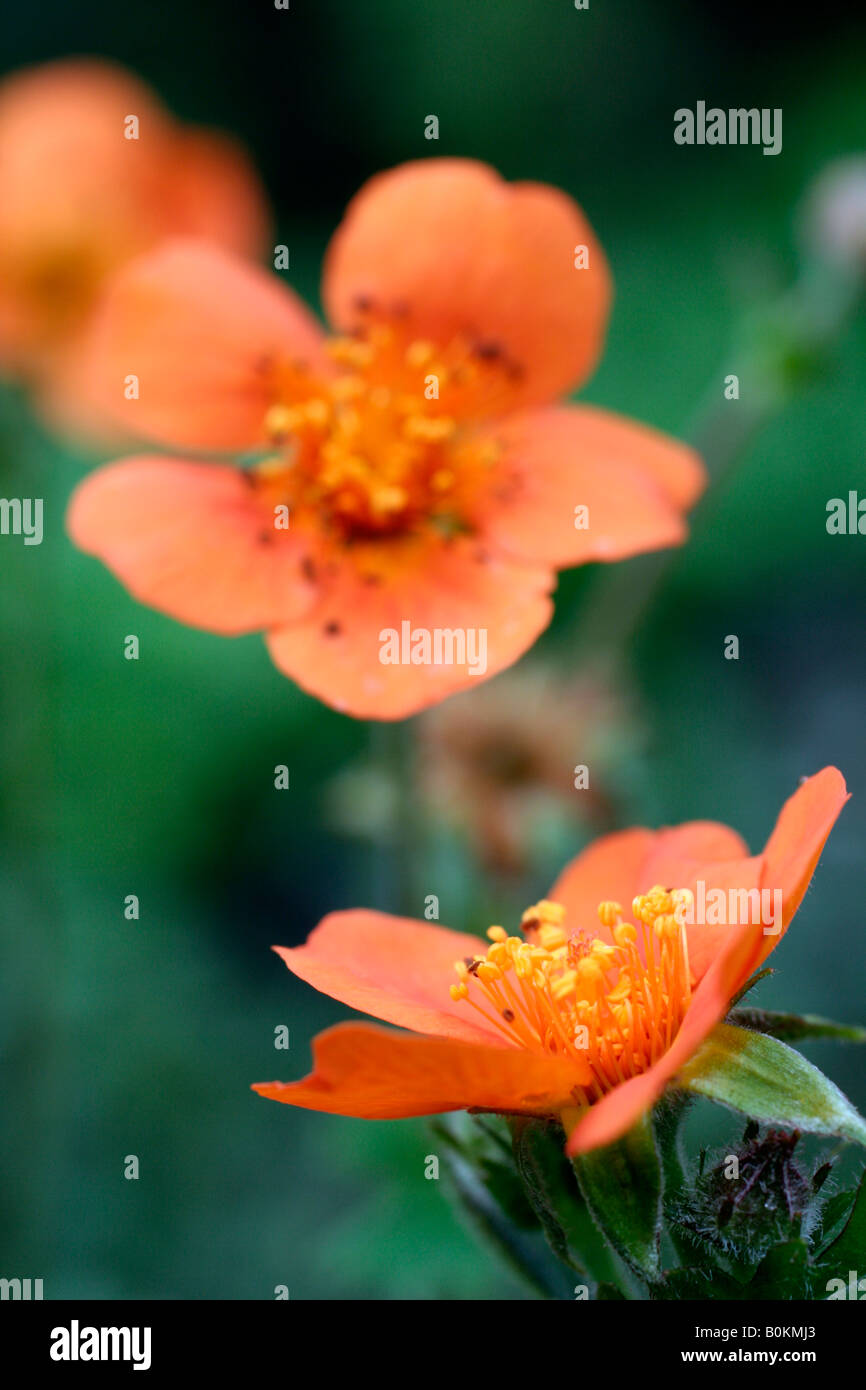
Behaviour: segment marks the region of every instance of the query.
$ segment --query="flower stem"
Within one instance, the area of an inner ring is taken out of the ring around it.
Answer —
[[[705,462],[711,486],[700,507],[705,512],[715,504],[720,483],[728,477],[756,433],[827,367],[830,351],[855,312],[862,288],[857,279],[822,261],[808,262],[799,279],[783,297],[746,321],[739,331],[740,349],[729,358],[739,364],[744,390],[743,399],[726,399],[723,389],[727,369],[720,369],[684,433]],[[616,664],[655,601],[676,564],[679,552],[671,550],[640,556],[627,563],[598,567],[570,643],[573,658],[597,661],[601,667]]]

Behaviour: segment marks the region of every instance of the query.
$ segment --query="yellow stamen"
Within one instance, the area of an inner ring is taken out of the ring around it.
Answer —
[[[422,340],[416,340],[410,344],[406,351],[405,357],[407,365],[412,368],[419,368],[425,366],[433,357],[435,349],[432,343]]]
[[[327,344],[328,354],[344,369],[333,377],[313,371],[302,362],[265,361],[260,370],[275,399],[264,418],[264,434],[277,453],[277,462],[254,466],[251,476],[266,506],[285,501],[297,513],[307,510],[347,539],[417,532],[428,522],[432,528],[472,529],[474,501],[502,447],[489,438],[482,443],[471,430],[461,431],[460,420],[494,416],[513,367],[506,358],[461,336],[441,345],[423,340],[405,341],[398,318],[387,323],[368,318],[356,335],[337,336]]]
[[[597,911],[603,935],[567,930],[565,906],[545,899],[527,910],[521,919],[524,938],[508,935],[500,925],[488,929],[491,944],[485,955],[455,964],[460,983],[451,987],[451,999],[473,1005],[516,1045],[590,1064],[593,1082],[578,1088],[583,1099],[590,1102],[624,1081],[649,1069],[671,1045],[692,999],[685,928],[677,919],[677,910],[689,895],[656,886],[631,904],[637,925],[623,921],[621,905],[602,901]]]

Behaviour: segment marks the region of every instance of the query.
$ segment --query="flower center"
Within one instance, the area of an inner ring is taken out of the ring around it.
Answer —
[[[566,929],[564,906],[545,900],[526,911],[520,923],[525,937],[508,936],[500,925],[489,928],[492,944],[484,956],[466,959],[454,965],[460,981],[449,990],[454,1001],[466,1000],[499,1028],[511,1042],[530,1049],[589,1062],[595,1082],[582,1090],[589,1103],[622,1082],[649,1069],[670,1047],[691,1000],[691,987],[685,926],[677,920],[676,909],[690,900],[689,890],[667,890],[659,886],[633,900],[632,911],[637,925],[624,921],[619,903],[602,902],[597,909],[601,924],[609,930],[605,937]]]
[[[22,351],[22,361],[26,367],[29,353],[37,365],[42,352],[51,350],[79,327],[93,303],[100,282],[111,268],[111,260],[85,239],[81,243],[37,245],[18,263],[4,268],[4,278],[27,309],[28,327],[26,343]]]
[[[407,342],[388,324],[372,324],[352,337],[331,339],[327,349],[340,370],[330,379],[294,372],[275,384],[276,401],[265,417],[265,430],[274,453],[253,469],[253,481],[265,503],[310,509],[343,537],[378,536],[405,532],[429,522],[446,534],[469,529],[470,499],[500,451],[489,441],[474,440],[460,421],[492,408],[509,369],[488,346],[456,340],[442,350],[422,339]]]

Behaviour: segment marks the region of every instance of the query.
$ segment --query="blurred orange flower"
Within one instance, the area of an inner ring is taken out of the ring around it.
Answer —
[[[229,137],[175,123],[148,88],[124,70],[96,59],[64,60],[15,73],[0,86],[0,372],[32,383],[62,420],[86,417],[85,380],[80,368],[84,332],[106,277],[121,264],[169,235],[196,234],[243,255],[261,255],[269,225],[263,193],[244,153]]]
[[[576,821],[599,830],[612,826],[617,769],[636,753],[640,738],[635,713],[622,689],[601,672],[584,671],[571,679],[537,663],[507,672],[477,692],[463,692],[425,714],[418,728],[418,794],[436,815],[469,838],[484,867],[502,875],[523,874],[531,864],[539,843],[549,842],[553,824],[573,841]],[[584,766],[587,780],[577,790],[575,785],[576,761]]]
[[[722,824],[700,821],[662,830],[632,829],[598,839],[567,867],[546,899],[523,915],[523,938],[490,928],[491,945],[446,928],[363,910],[339,912],[325,918],[302,948],[275,948],[295,975],[344,1003],[415,1032],[398,1034],[362,1022],[337,1025],[314,1040],[314,1072],[302,1081],[257,1084],[258,1094],[304,1108],[366,1118],[396,1118],[465,1108],[561,1117],[569,1135],[568,1152],[577,1153],[608,1144],[624,1134],[657,1099],[725,1015],[730,1001],[780,940],[803,898],[830,830],[848,797],[843,777],[831,766],[804,782],[784,806],[763,853],[752,858],[740,836]],[[768,890],[780,894],[781,915],[773,934],[765,933],[765,918],[733,925],[689,924],[684,908],[691,893]],[[629,903],[637,925],[625,920],[621,903]]]
[[[190,624],[228,635],[264,629],[275,664],[318,698],[361,718],[401,719],[512,664],[549,624],[555,570],[592,560],[610,561],[683,541],[683,514],[705,485],[702,464],[684,444],[597,408],[549,405],[588,375],[601,349],[611,293],[607,263],[580,209],[560,191],[537,184],[506,185],[489,167],[466,160],[434,158],[375,177],[353,200],[328,252],[322,296],[338,336],[329,340],[286,286],[206,246],[182,241],[144,257],[119,276],[103,314],[92,366],[117,419],[158,442],[196,451],[259,451],[250,469],[148,456],[127,459],[89,477],[73,499],[68,526],[76,544],[104,561],[137,598]],[[457,654],[431,660],[423,645],[445,633]],[[123,383],[130,372],[140,379],[140,398],[124,399]],[[460,641],[484,647],[476,663],[460,658]],[[402,645],[385,660],[382,644],[393,633]]]

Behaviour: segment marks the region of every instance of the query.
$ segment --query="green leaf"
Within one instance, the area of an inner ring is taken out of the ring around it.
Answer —
[[[820,1038],[866,1043],[866,1029],[855,1025],[839,1024],[815,1015],[801,1015],[763,1010],[756,1008],[733,1010],[727,1017],[731,1024],[787,1041]]]
[[[650,1296],[653,1301],[694,1301],[729,1301],[743,1298],[742,1286],[727,1274],[715,1268],[703,1268],[687,1267],[666,1271],[660,1281],[652,1286]]]
[[[518,1173],[523,1183],[527,1199],[541,1225],[555,1256],[583,1275],[585,1271],[575,1252],[570,1246],[566,1227],[568,1222],[563,1210],[567,1201],[559,1173],[555,1141],[552,1146],[545,1123],[521,1118],[512,1123],[514,1155]],[[561,1146],[558,1157],[562,1157]]]
[[[796,1052],[775,1038],[728,1025],[719,1025],[678,1075],[677,1085],[765,1122],[812,1133],[836,1136],[866,1145],[866,1123],[837,1087],[815,1067]]]
[[[555,1255],[589,1282],[610,1281],[615,1272],[610,1254],[600,1237],[578,1187],[573,1170],[564,1153],[565,1135],[560,1125],[541,1120],[515,1118],[511,1123],[514,1161],[526,1195]]]
[[[841,1219],[841,1199],[846,1196],[850,1201],[852,1193],[839,1194],[827,1204],[823,1228],[826,1233],[830,1227],[830,1208],[833,1203],[838,1203],[834,1225],[836,1234],[822,1250],[819,1261],[813,1268],[813,1281],[812,1296],[824,1300],[847,1299],[860,1299],[862,1295],[860,1284],[866,1264],[866,1174],[864,1174],[848,1210],[847,1218]]]
[[[543,1297],[560,1300],[570,1298],[571,1290],[561,1266],[555,1265],[539,1233],[534,1241],[532,1235],[517,1228],[494,1199],[474,1168],[456,1148],[445,1153],[446,1166],[454,1190],[476,1231],[503,1256],[514,1272],[520,1275],[535,1292]]]
[[[824,1266],[833,1265],[836,1273],[847,1275],[848,1269],[862,1270],[866,1275],[866,1173],[861,1178],[857,1193],[849,1216],[840,1233],[822,1253],[822,1262]]]
[[[682,1148],[682,1122],[695,1098],[683,1091],[668,1091],[654,1108],[654,1121],[657,1147],[661,1163],[663,1179],[663,1210],[668,1222],[668,1232],[678,1258],[686,1265],[694,1255],[694,1243],[690,1233],[684,1233],[674,1217],[687,1185],[685,1157]]]
[[[813,1270],[810,1265],[808,1248],[804,1240],[793,1240],[772,1247],[765,1256],[748,1286],[746,1297],[750,1299],[773,1300],[802,1300],[810,1297]]]
[[[856,1196],[856,1192],[848,1191],[834,1194],[826,1202],[822,1210],[819,1225],[814,1236],[813,1244],[821,1257],[842,1232],[850,1216]]]
[[[651,1283],[659,1275],[659,1247],[662,1213],[662,1174],[650,1116],[646,1115],[618,1142],[576,1157],[572,1161],[580,1189],[596,1224],[611,1246],[635,1272]]]
[[[476,1116],[468,1124],[464,1116],[443,1116],[431,1122],[430,1129],[449,1151],[460,1156],[475,1173],[508,1220],[521,1230],[537,1229],[537,1217],[527,1201],[525,1190],[516,1173],[507,1128],[501,1136],[493,1123],[484,1123]]]
[[[763,979],[775,973],[774,967],[765,967],[765,968],[753,974],[735,995],[731,1001],[732,1008]]]
[[[665,1199],[674,1197],[685,1185],[685,1161],[681,1146],[681,1125],[694,1099],[686,1093],[672,1091],[663,1096],[654,1109],[654,1120],[657,1145],[662,1167]]]

